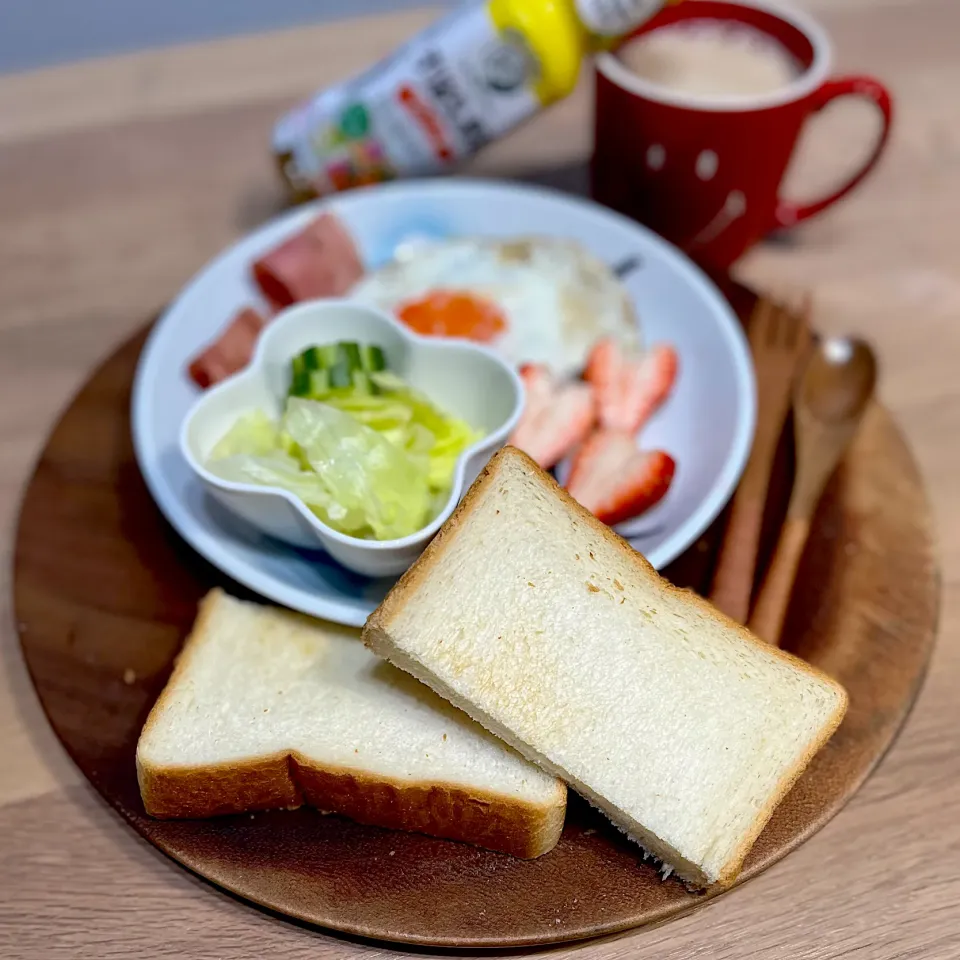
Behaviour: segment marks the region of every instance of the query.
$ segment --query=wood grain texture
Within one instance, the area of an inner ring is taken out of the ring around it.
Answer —
[[[527,862],[452,842],[368,827],[306,808],[201,821],[157,821],[144,813],[135,775],[136,743],[147,712],[163,687],[196,612],[197,600],[215,584],[247,596],[182,544],[153,506],[134,462],[128,408],[141,335],[114,354],[80,391],[50,437],[25,495],[16,542],[14,594],[20,641],[44,709],[71,756],[98,791],[149,841],[208,879],[270,909],[351,934],[420,945],[470,947],[534,945],[609,934],[691,910],[706,903],[706,896],[687,892],[679,881],[663,882],[654,868],[640,865],[636,848],[585,803],[571,799],[564,834],[553,852]],[[939,596],[929,513],[917,468],[887,414],[877,408],[820,508],[802,576],[804,587],[785,632],[785,644],[841,681],[851,699],[844,723],[776,812],[745,863],[743,880],[756,875],[823,826],[845,804],[888,748],[912,704],[933,644]],[[898,620],[885,632],[875,630],[873,611]],[[683,580],[683,558],[667,574],[682,586],[700,586]]]
[[[790,309],[765,297],[759,300],[746,325],[756,378],[757,398],[757,419],[753,443],[748,462],[730,504],[726,531],[721,543],[709,595],[715,606],[737,622],[747,623],[762,531],[762,521],[778,447],[790,411],[793,383],[809,349],[811,336],[808,302]]]
[[[43,718],[20,658],[9,601],[9,558],[22,485],[56,414],[94,366],[217,250],[275,210],[280,196],[264,147],[276,112],[323,77],[331,53],[320,32],[274,34],[255,44],[258,69],[251,68],[251,50],[232,41],[66,68],[53,80],[48,72],[0,79],[0,117],[20,116],[0,145],[0,541],[0,895],[0,956],[22,958],[180,957],[255,960],[274,954],[292,958],[385,957],[393,952],[298,928],[244,907],[200,882],[137,839],[81,780]],[[739,275],[768,290],[814,289],[821,331],[862,333],[877,347],[884,373],[880,393],[910,440],[933,500],[943,575],[941,635],[921,697],[897,745],[839,818],[777,866],[720,901],[658,928],[550,954],[604,960],[786,960],[954,960],[960,953],[960,825],[960,755],[955,742],[960,723],[960,499],[956,495],[960,400],[955,358],[960,354],[960,118],[958,114],[960,7],[952,0],[811,0],[834,36],[842,69],[875,71],[894,89],[899,111],[890,152],[866,187],[830,214],[749,255]],[[476,166],[483,172],[520,174],[563,186],[580,187],[588,134],[589,83],[574,97],[490,151]],[[873,121],[854,107],[840,106],[813,121],[792,178],[791,195],[813,194],[853,164]],[[402,26],[387,18],[336,33],[338,64],[359,65],[400,38]],[[113,86],[131,94],[122,104],[100,109]],[[877,630],[889,629],[891,618],[872,612]]]

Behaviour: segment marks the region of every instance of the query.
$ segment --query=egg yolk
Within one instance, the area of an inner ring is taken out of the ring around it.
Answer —
[[[503,315],[497,305],[491,301],[467,292],[436,290],[417,300],[409,301],[399,306],[397,313],[401,321],[416,332],[423,335],[467,338],[475,341],[490,342],[506,331],[507,324]]]

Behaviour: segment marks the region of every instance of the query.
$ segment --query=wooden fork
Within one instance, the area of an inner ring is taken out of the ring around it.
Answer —
[[[791,402],[792,385],[811,343],[809,323],[811,303],[808,295],[797,304],[784,306],[763,297],[758,301],[750,321],[748,334],[756,372],[757,388],[757,422],[754,443],[748,463],[734,498],[710,593],[710,599],[719,609],[738,622],[745,623],[748,617],[763,518],[774,458]]]

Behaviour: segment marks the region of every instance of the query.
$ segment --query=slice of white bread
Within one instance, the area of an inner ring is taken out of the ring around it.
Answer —
[[[410,672],[552,774],[565,780],[646,849],[695,886],[729,885],[777,804],[842,720],[848,699],[841,686],[800,660],[764,644],[695,595],[671,586],[630,546],[579,506],[525,455],[508,446],[493,459],[430,546],[366,622],[363,639],[377,653]]]
[[[137,747],[138,780],[146,812],[158,818],[194,818],[307,804],[366,823],[464,841],[524,858],[537,857],[553,848],[563,828],[567,787],[525,760],[421,684],[373,655],[360,641],[358,631],[319,622],[284,610],[240,601],[216,589],[206,597],[171,678],[148,717]]]

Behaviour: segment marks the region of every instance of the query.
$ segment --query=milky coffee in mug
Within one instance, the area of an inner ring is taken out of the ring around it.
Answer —
[[[748,25],[719,21],[693,21],[679,23],[636,37],[617,52],[618,59],[636,76],[671,91],[697,100],[712,101],[731,98],[745,98],[768,94],[787,87],[796,80],[803,69],[796,59],[773,38]]]

